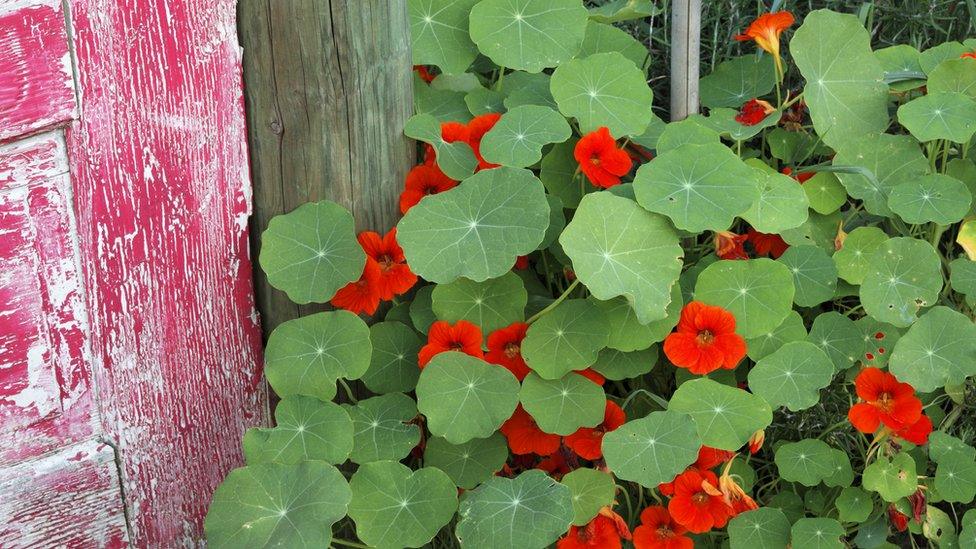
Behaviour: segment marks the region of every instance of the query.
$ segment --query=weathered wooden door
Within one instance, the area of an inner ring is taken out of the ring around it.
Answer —
[[[250,200],[240,69],[233,0],[0,0],[0,547],[55,547],[182,546],[202,538],[202,520],[214,488],[227,471],[240,462],[239,445],[244,428],[266,422],[266,395],[260,372],[260,331],[253,304],[246,231]]]

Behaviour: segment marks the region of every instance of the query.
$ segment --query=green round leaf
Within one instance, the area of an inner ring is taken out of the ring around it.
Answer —
[[[795,289],[794,304],[804,307],[811,307],[832,299],[836,291],[838,274],[834,261],[823,249],[816,246],[792,246],[777,260],[789,268],[792,274]]]
[[[961,55],[967,51],[967,47],[958,41],[952,41],[939,44],[924,51],[920,54],[919,63],[923,71],[927,74],[931,74],[938,65],[948,59],[959,59]]]
[[[647,84],[643,71],[620,53],[611,52],[592,55],[584,59],[574,59],[561,64],[553,73],[551,83],[551,92],[559,107],[560,112],[569,117],[577,119],[581,131],[585,134],[605,125],[615,138],[642,134],[651,120],[651,104],[654,96]]]
[[[348,413],[339,405],[299,395],[282,398],[275,410],[276,426],[272,428],[250,428],[245,434],[243,441],[243,451],[248,464],[275,462],[292,464],[310,460],[319,460],[334,464],[344,463],[353,449],[353,425]]]
[[[322,201],[304,204],[287,214],[275,216],[262,234],[261,252],[259,262],[271,285],[287,294],[290,300],[300,304],[328,302],[344,285],[359,279],[362,274],[366,259],[363,251],[356,238],[353,218],[347,210],[334,202]]]
[[[873,500],[870,494],[864,490],[858,487],[847,487],[842,490],[835,503],[838,510],[839,519],[845,522],[861,523],[867,520],[874,508]]]
[[[431,326],[437,319],[432,309],[432,293],[436,286],[434,285],[430,285],[419,288],[413,299],[409,306],[409,315],[414,328],[419,332],[426,334]]]
[[[836,473],[835,460],[835,453],[840,451],[832,448],[822,441],[817,439],[805,439],[799,442],[784,444],[777,449],[775,455],[775,462],[782,479],[791,482],[795,482],[812,487],[829,478]]]
[[[531,372],[523,381],[519,396],[522,406],[532,417],[543,432],[566,436],[571,435],[582,427],[592,428],[603,422],[606,403],[606,395],[600,386],[580,374],[570,373],[559,379],[551,380],[544,379]]]
[[[462,547],[476,548],[519,549],[541,549],[553,543],[568,530],[574,516],[571,492],[569,488],[555,481],[542,471],[534,469],[519,474],[516,478],[493,477],[476,489],[465,493],[461,501],[459,512],[460,517],[455,533]]]
[[[458,507],[457,489],[449,477],[441,470],[429,466],[415,471],[396,461],[378,461],[361,465],[350,479],[349,486],[352,492],[348,513],[355,523],[358,538],[371,547],[386,548],[420,547],[430,542],[440,529],[452,519]]]
[[[441,121],[432,114],[428,113],[421,113],[410,117],[404,126],[404,132],[406,136],[431,145],[435,149],[437,166],[451,179],[460,180],[465,179],[473,173],[479,163],[468,143],[458,141],[449,143],[442,139]],[[461,97],[464,95],[451,92],[440,92]],[[440,105],[444,104],[443,98],[437,96]],[[468,111],[462,99],[461,107]]]
[[[919,310],[936,302],[943,285],[940,259],[934,248],[926,242],[908,237],[891,238],[879,247],[868,260],[872,267],[866,276],[860,288],[861,302],[866,312],[878,321],[889,323],[897,327],[906,327],[915,321]]]
[[[584,181],[581,175],[576,172],[579,166],[574,156],[575,140],[568,141],[570,142],[555,144],[543,158],[539,176],[546,189],[551,195],[560,199],[566,208],[576,208],[585,193],[590,191],[594,188]]]
[[[851,196],[864,201],[865,209],[872,214],[886,216],[892,215],[887,205],[889,192],[899,184],[913,180],[928,173],[928,162],[922,154],[918,142],[906,135],[872,134],[858,139],[839,150],[833,161],[833,165],[850,167],[860,170],[856,173],[837,173],[838,178]]]
[[[878,227],[858,227],[848,234],[843,243],[842,247],[832,257],[837,269],[838,275],[851,284],[861,284],[864,278],[872,267],[868,260],[881,245],[889,239],[888,235]]]
[[[576,56],[578,58],[585,58],[595,54],[614,52],[619,52],[638,67],[643,67],[649,55],[647,47],[626,32],[611,25],[595,21],[591,18],[586,28],[586,33],[582,46]]]
[[[671,398],[668,410],[687,414],[691,416],[704,445],[719,449],[734,451],[743,446],[755,432],[768,426],[772,420],[772,413],[769,404],[762,398],[735,387],[730,387],[707,378],[701,378],[685,382],[679,386]]]
[[[504,101],[504,107],[511,109],[525,105],[533,105],[546,106],[557,110],[557,106],[550,91],[550,75],[543,73],[536,74],[520,71],[515,71],[506,75],[505,80],[505,89],[509,90]]]
[[[665,318],[671,298],[671,289],[681,272],[683,251],[680,247],[677,234],[665,218],[646,211],[631,200],[602,192],[588,195],[582,199],[574,217],[560,237],[559,241],[564,251],[570,258],[577,277],[597,299],[606,300],[619,296],[624,296],[634,309],[638,323],[645,324]]]
[[[873,53],[886,73],[904,73],[903,77],[908,79],[890,83],[891,90],[895,92],[903,92],[918,88],[926,84],[923,71],[919,61],[920,53],[916,48],[905,44],[900,44],[877,50]],[[890,78],[890,74],[885,75]]]
[[[836,175],[828,172],[820,172],[805,182],[802,187],[808,198],[811,209],[821,214],[830,214],[838,210],[847,200],[847,192]]]
[[[957,58],[944,60],[932,70],[927,82],[927,93],[957,92],[965,94],[976,99],[976,64],[969,59],[962,59]]]
[[[743,162],[723,144],[697,145],[687,144],[666,152],[639,168],[633,182],[638,203],[650,211],[667,215],[678,228],[691,232],[700,232],[706,230],[722,231],[730,227],[734,218],[748,210],[759,197],[758,173]]]
[[[651,371],[658,359],[658,350],[656,346],[648,349],[630,352],[625,352],[608,348],[601,351],[597,360],[590,368],[611,380],[620,380],[636,378]]]
[[[549,107],[530,105],[526,105],[511,109],[501,117],[489,132],[485,134],[481,142],[480,151],[487,162],[519,168],[532,166],[541,160],[543,147],[548,144],[565,142],[570,137],[572,132],[568,123],[564,117]]]
[[[971,503],[976,495],[976,453],[963,450],[955,450],[945,454],[939,461],[935,477],[935,486],[939,494],[944,500],[950,502]]]
[[[448,284],[438,284],[432,292],[432,308],[438,319],[453,323],[462,320],[466,320],[480,327],[485,334],[507,326],[511,323],[524,320],[524,311],[528,298],[522,279],[512,272],[508,272],[499,277],[480,282],[476,282],[462,278]]]
[[[482,0],[470,10],[470,36],[481,51],[499,66],[537,73],[545,68],[554,67],[572,58],[580,48],[585,34],[587,19],[587,12],[579,0]]]
[[[739,514],[730,521],[728,525],[729,540],[731,549],[781,549],[787,547],[790,539],[790,522],[784,513],[778,509],[770,507],[765,507]]]
[[[972,199],[972,194],[964,183],[952,177],[939,174],[931,174],[899,185],[893,188],[889,196],[888,203],[890,209],[908,223],[917,224],[932,222],[945,225],[960,221],[968,213]]]
[[[808,14],[790,42],[790,52],[806,82],[803,94],[815,128],[825,143],[839,151],[865,134],[884,131],[890,122],[887,107],[888,90],[884,82],[884,73],[870,46],[870,35],[855,15],[843,14],[827,10],[816,10]]]
[[[826,518],[801,518],[794,523],[791,529],[792,547],[808,549],[845,549],[846,545],[842,540],[846,533],[843,527],[837,520]]]
[[[613,505],[616,489],[613,477],[608,474],[598,470],[586,468],[579,468],[565,475],[560,482],[571,489],[574,515],[573,524],[577,526],[584,526],[597,515],[602,507]]]
[[[760,193],[759,197],[749,210],[742,214],[742,218],[749,222],[759,232],[775,234],[787,229],[798,227],[806,221],[808,217],[809,201],[802,185],[791,178],[782,174],[754,168],[759,182]]]
[[[518,256],[533,252],[542,240],[549,222],[549,208],[541,182],[530,171],[503,167],[477,173],[455,188],[426,198],[408,211],[398,225],[397,238],[412,269],[417,275],[435,283],[448,283],[462,276],[478,282],[500,276],[511,269]]]
[[[785,406],[792,411],[799,411],[815,405],[819,400],[819,391],[829,385],[834,373],[834,367],[829,357],[814,344],[804,341],[796,341],[784,345],[778,350],[758,362],[748,375],[749,386],[752,391],[763,398],[773,407]]]
[[[413,399],[401,393],[391,393],[359,401],[356,405],[343,405],[354,423],[354,444],[350,459],[358,464],[384,460],[398,460],[406,457],[420,441],[421,435],[420,426],[411,422],[418,414],[417,406]]]
[[[654,489],[661,483],[670,481],[696,460],[702,443],[695,426],[684,414],[667,411],[656,411],[643,418],[627,422],[619,428],[604,435],[602,449],[608,467],[617,478],[638,483],[645,487]]]
[[[765,129],[777,125],[781,118],[782,113],[778,111],[768,114],[758,124],[744,125],[735,119],[739,114],[738,110],[730,108],[717,108],[710,111],[708,117],[700,117],[700,115],[691,115],[700,118],[701,123],[733,141],[745,141],[757,135]]]
[[[370,339],[372,346],[370,366],[366,373],[362,375],[361,379],[368,389],[375,393],[408,392],[414,389],[420,373],[417,356],[423,343],[414,330],[400,322],[388,321],[375,324],[370,327]]]
[[[807,339],[824,351],[831,360],[836,370],[841,371],[853,366],[862,353],[863,344],[861,333],[855,323],[847,317],[834,311],[830,311],[819,315],[815,318],[809,335]]]
[[[756,362],[772,353],[787,343],[806,340],[807,332],[802,317],[795,311],[791,311],[784,321],[775,329],[758,337],[747,340],[747,348],[748,356]]]
[[[346,311],[336,311],[315,314],[284,322],[275,329],[269,338],[265,353],[265,374],[271,386],[279,396],[300,395],[312,396],[324,400],[330,400],[336,395],[336,382],[338,378],[357,379],[368,370],[371,358],[371,347],[368,327],[358,316]]]
[[[712,109],[725,107],[730,108],[738,108],[751,99],[764,96],[774,88],[776,79],[773,57],[769,55],[745,55],[722,62],[708,75],[700,80],[700,98],[702,105]]]
[[[736,319],[737,333],[747,338],[757,337],[774,329],[782,323],[792,309],[794,286],[791,271],[784,264],[765,258],[749,260],[723,260],[711,264],[699,275],[695,290],[695,299],[713,305],[720,306],[732,312]]]
[[[954,291],[965,295],[970,298],[976,298],[976,262],[965,258],[960,258],[950,262],[951,281],[951,285]]]
[[[563,302],[533,323],[529,328],[521,346],[521,353],[528,366],[545,379],[557,379],[574,370],[583,370],[596,361],[599,351],[606,346],[608,338],[608,328],[606,319],[599,309],[590,301],[579,299],[571,299]]]
[[[471,490],[481,483],[489,479],[502,468],[508,456],[508,447],[504,436],[499,433],[494,433],[488,438],[476,439],[457,445],[452,444],[443,438],[435,437],[429,439],[424,453],[425,465],[437,468],[445,472],[458,487]]]
[[[262,463],[232,470],[216,489],[205,523],[205,528],[208,546],[226,548],[279,546],[284,547],[327,547],[332,541],[332,526],[346,515],[347,506],[351,498],[351,492],[343,475],[333,466],[321,461],[309,461],[296,464]]]
[[[902,105],[898,110],[898,121],[919,141],[924,142],[940,139],[945,139],[958,143],[967,143],[976,131],[976,102],[966,95],[957,92],[930,93]]]
[[[408,4],[413,61],[415,65],[425,64],[436,65],[446,74],[463,73],[477,57],[478,51],[468,34],[468,15],[472,7],[480,0],[409,0]]]
[[[458,352],[445,352],[434,356],[422,372],[416,389],[418,409],[426,416],[431,433],[443,437],[453,444],[460,444],[475,438],[486,438],[496,431],[515,411],[518,401],[519,384],[514,375],[506,369]]]
[[[846,487],[851,485],[854,480],[854,473],[848,455],[843,451],[836,449],[832,449],[833,461],[832,459],[833,474],[824,479],[824,484],[829,487]]]
[[[942,431],[933,431],[929,438],[929,455],[932,460],[938,463],[952,452],[961,451],[972,457],[970,459],[976,459],[976,449],[963,443],[961,439],[949,435]]]
[[[889,370],[901,381],[911,384],[919,392],[931,392],[944,386],[964,383],[967,377],[976,375],[976,325],[965,315],[944,306],[936,306],[922,315],[897,342],[889,360]]]
[[[860,333],[862,341],[859,360],[863,366],[883,368],[887,363],[892,349],[896,346],[901,334],[897,328],[889,324],[878,321],[870,316],[864,316],[856,321],[855,324]]]
[[[886,502],[893,502],[913,494],[916,490],[918,485],[916,469],[914,461],[908,453],[898,453],[890,460],[884,456],[879,456],[876,461],[866,467],[863,474],[862,483],[865,489],[879,493]]]
[[[687,144],[702,145],[721,144],[721,136],[718,131],[704,124],[704,117],[693,115],[683,120],[672,122],[665,125],[662,130],[654,148],[659,155]]]
[[[504,93],[483,88],[478,88],[466,94],[464,98],[465,103],[472,114],[476,116],[484,114],[505,112],[504,100],[506,96]]]

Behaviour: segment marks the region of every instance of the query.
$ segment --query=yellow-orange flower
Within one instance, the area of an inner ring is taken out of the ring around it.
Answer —
[[[773,55],[778,69],[782,76],[782,69],[780,55],[780,36],[783,31],[792,26],[795,21],[794,16],[789,11],[779,11],[777,12],[764,14],[751,23],[744,33],[734,37],[739,41],[755,41],[758,47]]]

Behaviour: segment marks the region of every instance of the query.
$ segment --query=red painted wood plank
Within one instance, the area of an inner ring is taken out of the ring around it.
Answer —
[[[59,0],[29,0],[0,3],[0,142],[70,120],[75,114],[75,98],[71,59],[64,17]]]
[[[91,323],[102,424],[119,449],[123,484],[136,546],[182,546],[202,537],[202,522],[213,491],[230,468],[241,464],[240,439],[246,427],[267,422],[266,391],[260,372],[260,332],[253,302],[247,227],[250,199],[240,68],[240,50],[236,41],[235,0],[69,0],[82,110],[79,122],[69,129],[68,138]]]
[[[8,549],[50,547],[91,548],[119,548],[128,546],[128,537],[113,449],[109,446],[91,439],[65,448],[55,454],[25,462],[15,467],[0,470],[0,516],[5,518],[0,525],[0,546]]]
[[[82,286],[66,148],[62,132],[50,132],[0,146],[0,324],[3,328],[0,332],[0,464],[16,462],[92,436],[95,426],[86,305]]]

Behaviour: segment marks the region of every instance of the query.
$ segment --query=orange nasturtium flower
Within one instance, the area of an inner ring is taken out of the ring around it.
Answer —
[[[394,228],[381,237],[377,232],[367,231],[361,232],[358,236],[359,242],[367,256],[375,261],[379,265],[381,274],[379,288],[380,299],[391,300],[394,296],[403,294],[410,290],[417,281],[417,277],[410,269],[406,263],[403,251],[396,241],[396,229]]]
[[[683,308],[676,330],[665,339],[663,348],[668,359],[676,366],[687,369],[697,375],[707,374],[719,368],[734,369],[746,354],[746,344],[743,338],[735,333],[736,325],[735,317],[728,311],[720,307],[707,305],[693,300]]]
[[[346,285],[337,292],[330,302],[334,307],[350,311],[355,314],[364,313],[370,315],[375,313],[381,300],[382,276],[381,268],[375,259],[367,256],[363,273],[359,280]]]
[[[560,436],[543,432],[537,425],[534,419],[519,404],[514,413],[500,428],[501,433],[505,436],[512,453],[517,455],[534,454],[545,456],[555,453],[560,448]]]
[[[590,522],[583,526],[571,526],[567,534],[557,542],[556,549],[618,549],[622,547],[621,539],[631,540],[631,534],[624,519],[608,507],[604,507]]]
[[[848,417],[853,426],[863,433],[874,433],[881,424],[894,431],[901,431],[916,424],[922,416],[922,403],[915,395],[915,389],[907,383],[899,382],[894,375],[873,367],[869,367],[862,370],[855,379],[856,394],[864,401],[851,406]]]
[[[714,238],[715,254],[722,259],[729,260],[749,259],[748,255],[745,250],[743,245],[749,236],[737,234],[729,231],[721,231],[715,233]]]
[[[437,321],[432,324],[428,333],[428,343],[421,348],[418,355],[419,368],[423,369],[435,355],[443,352],[454,351],[461,352],[480,359],[484,358],[482,348],[482,332],[477,326],[467,321],[461,320],[452,325],[444,321]]]
[[[446,191],[457,186],[458,182],[448,177],[435,165],[425,165],[416,166],[407,174],[404,191],[400,195],[399,202],[401,213],[406,214],[408,210],[417,204],[426,196]]]
[[[650,506],[643,510],[640,516],[641,525],[636,527],[633,533],[633,541],[636,549],[692,549],[694,544],[691,538],[685,535],[688,530],[673,519],[667,508],[660,506]]]
[[[677,522],[693,533],[703,533],[715,528],[723,528],[729,519],[731,510],[724,500],[724,496],[717,487],[719,481],[713,472],[689,469],[677,477],[674,482],[675,492],[668,505],[668,510],[671,516]]]
[[[487,341],[488,352],[484,358],[488,362],[502,366],[510,371],[519,381],[523,381],[530,371],[521,354],[521,344],[526,335],[529,325],[523,322],[516,322],[506,327],[496,330],[489,334]]]
[[[620,177],[627,174],[633,165],[630,157],[624,150],[617,147],[615,139],[611,135],[608,128],[602,127],[595,131],[583,136],[575,146],[574,155],[583,173],[593,185],[602,188],[607,188],[620,184]]]
[[[602,458],[602,442],[604,434],[618,428],[626,422],[626,415],[622,408],[610,400],[606,400],[604,422],[593,428],[581,428],[564,439],[565,445],[582,458],[589,460],[596,460]]]
[[[976,59],[976,51],[969,51],[962,54],[961,54],[960,58],[967,59]]]
[[[776,12],[763,14],[751,23],[744,33],[735,36],[735,41],[755,41],[759,47],[772,55],[779,75],[782,79],[783,71],[780,54],[780,36],[783,31],[792,26],[795,21],[794,17],[789,11],[780,11]]]

